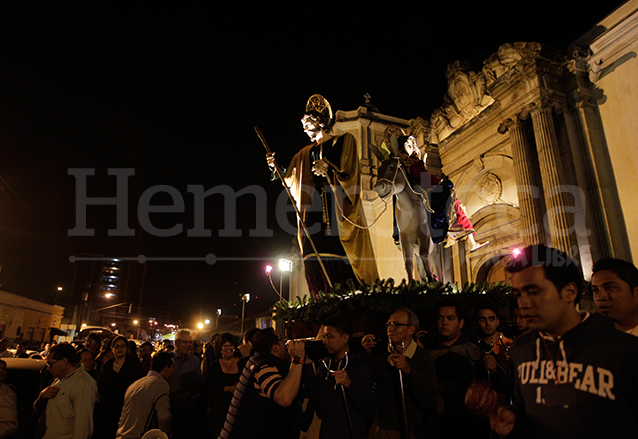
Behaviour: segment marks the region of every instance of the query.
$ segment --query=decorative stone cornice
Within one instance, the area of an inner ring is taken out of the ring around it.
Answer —
[[[514,118],[509,118],[504,121],[499,125],[498,130],[499,134],[504,134],[509,131],[514,127],[520,127],[521,123],[521,121],[518,116],[514,116]]]
[[[418,117],[410,120],[409,134],[417,138],[420,145],[431,142],[431,122],[420,117]]]
[[[569,108],[578,108],[591,107],[596,105],[594,96],[595,92],[593,82],[598,79],[600,72],[599,67],[589,71],[588,59],[593,54],[588,46],[578,45],[574,45],[569,48],[565,64],[565,75],[566,81],[567,97]]]
[[[546,96],[548,97],[542,97],[536,101],[529,104],[522,109],[518,116],[521,120],[525,120],[529,118],[534,112],[545,111],[555,112],[559,113],[563,111],[565,106],[564,102],[556,100],[552,97]]]
[[[638,30],[638,11],[634,2],[627,1],[597,25],[595,29],[599,31],[604,30],[594,37],[587,38],[583,43],[588,44],[591,52],[588,58],[590,73],[589,78],[594,83],[607,73],[606,69],[611,67],[615,63],[633,53],[632,49]]]
[[[487,109],[499,104],[492,93],[507,93],[502,86],[506,86],[510,80],[517,82],[536,81],[536,77],[543,76],[543,80],[539,81],[540,87],[541,101],[553,101],[564,102],[565,98],[562,86],[561,67],[564,63],[564,55],[554,49],[535,42],[517,42],[500,45],[498,51],[485,60],[482,70],[478,73],[468,71],[467,64],[457,61],[448,66],[446,72],[448,86],[443,105],[432,113],[431,118],[433,143],[442,144],[445,140]],[[522,74],[522,79],[512,76]]]
[[[485,60],[482,72],[485,78],[486,84],[489,85],[511,69],[522,60],[530,60],[536,58],[540,55],[542,48],[541,43],[531,42],[517,42],[504,44],[499,47],[498,51]]]

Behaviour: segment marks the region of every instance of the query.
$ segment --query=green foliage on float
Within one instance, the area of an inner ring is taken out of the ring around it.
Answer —
[[[502,306],[508,305],[513,298],[510,285],[501,282],[492,284],[486,282],[474,283],[467,283],[461,287],[456,284],[436,282],[412,281],[408,282],[404,280],[397,286],[392,278],[377,281],[371,285],[360,285],[350,281],[345,285],[336,284],[330,293],[320,293],[318,297],[298,297],[293,301],[282,300],[275,304],[273,311],[276,319],[291,322],[321,321],[331,315],[358,312],[368,312],[376,314],[390,313],[398,307],[405,306],[418,313],[433,307],[446,297],[452,296],[470,308],[478,301],[491,300]]]

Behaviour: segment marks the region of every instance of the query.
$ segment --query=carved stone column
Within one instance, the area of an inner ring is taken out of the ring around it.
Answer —
[[[569,51],[568,61],[565,66],[566,76],[569,85],[566,118],[579,185],[582,189],[586,198],[587,227],[591,229],[588,239],[591,246],[591,253],[593,261],[610,256],[631,261],[631,251],[614,172],[602,124],[594,95],[595,89],[591,82],[590,67],[596,68],[595,64],[590,66],[592,51],[588,46],[572,46]]]
[[[542,226],[543,222],[542,205],[540,198],[542,190],[541,184],[537,177],[537,173],[530,145],[527,139],[519,118],[515,117],[504,122],[499,128],[499,132],[504,133],[508,130],[510,136],[519,204],[522,228],[520,234],[524,241],[525,245],[540,244],[546,244],[545,236]]]
[[[596,203],[591,203],[595,206],[594,215],[599,235],[601,257],[613,257],[627,260],[631,260],[631,256],[623,213],[615,182],[615,178],[602,126],[594,104],[589,99],[582,99],[575,107],[576,115],[581,132],[581,137],[588,164],[588,185],[597,192],[594,196],[598,199]]]
[[[559,147],[552,116],[552,108],[546,105],[540,106],[532,104],[530,109],[539,161],[539,165],[544,194],[546,213],[545,223],[548,227],[552,241],[552,246],[563,251],[578,260],[578,247],[574,229],[574,217],[573,210],[574,202],[569,200],[570,195],[569,190],[574,187],[568,185],[561,177],[561,164]]]

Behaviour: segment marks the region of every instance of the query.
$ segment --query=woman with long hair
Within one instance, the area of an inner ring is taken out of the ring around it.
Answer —
[[[94,439],[107,438],[111,439],[115,437],[126,391],[132,383],[143,376],[142,366],[137,356],[128,355],[128,340],[123,336],[118,336],[113,339],[111,346],[114,357],[104,363],[98,386],[98,401],[96,405],[95,428]]]
[[[219,342],[221,347],[221,357],[212,363],[208,368],[205,380],[209,403],[210,412],[209,416],[211,427],[211,437],[218,437],[223,427],[227,412],[229,407],[241,373],[238,367],[239,358],[237,349],[239,344],[238,338],[228,332],[221,335]]]

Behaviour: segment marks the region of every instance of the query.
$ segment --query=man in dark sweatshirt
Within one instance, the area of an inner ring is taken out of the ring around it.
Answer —
[[[392,437],[408,437],[412,439],[420,438],[424,433],[424,423],[440,409],[440,399],[438,395],[434,359],[412,339],[418,329],[419,321],[416,313],[407,308],[400,308],[391,314],[386,324],[388,343],[379,353],[371,353],[377,342],[373,333],[363,336],[362,345],[368,354],[361,356],[368,365],[375,385],[376,416],[367,439],[382,439]]]
[[[322,322],[322,329],[319,334],[328,355],[314,364],[307,364],[303,367],[305,390],[315,404],[317,412],[321,420],[319,439],[359,439],[366,438],[375,414],[375,405],[370,372],[359,356],[350,350],[349,342],[353,333],[351,321],[346,316],[330,316]]]
[[[465,407],[465,395],[471,383],[475,381],[487,381],[487,375],[483,360],[485,354],[477,345],[471,342],[469,337],[463,333],[465,322],[465,309],[460,301],[452,300],[444,300],[437,305],[437,335],[424,346],[434,359],[439,393],[444,403],[443,412],[439,414],[426,426],[429,438],[445,438],[450,439],[475,437],[487,437],[489,433],[489,423],[472,415]],[[493,379],[507,382],[506,374],[500,374]]]
[[[513,292],[531,330],[517,339],[512,356],[516,375],[514,408],[500,407],[491,420],[492,429],[501,436],[539,438],[545,439],[575,437],[580,439],[610,437],[633,437],[638,430],[638,339],[618,330],[601,314],[579,313],[575,307],[583,288],[581,269],[564,252],[541,245],[526,247],[518,257],[512,259],[508,269],[512,276],[511,280]]]

